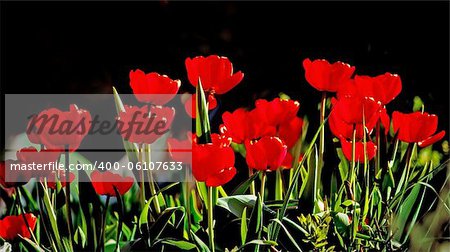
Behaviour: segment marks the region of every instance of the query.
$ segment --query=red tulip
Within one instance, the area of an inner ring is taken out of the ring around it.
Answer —
[[[28,229],[24,219],[23,215],[13,215],[11,216],[7,216],[0,220],[0,237],[6,240],[13,240],[18,237],[21,236],[25,238],[31,238],[31,235]],[[31,230],[34,231],[37,222],[37,218],[34,214],[30,213],[26,213],[25,218]]]
[[[356,95],[364,97],[370,97],[384,105],[391,101],[401,92],[402,88],[402,83],[400,78],[397,74],[386,73],[375,77],[365,76],[360,76],[356,75],[354,79],[346,82],[340,87],[337,93],[338,98],[349,96],[354,96]]]
[[[291,120],[281,124],[278,129],[278,135],[280,139],[282,139],[289,149],[293,147],[300,137],[302,132],[303,121],[302,118],[296,116],[296,117],[291,118]]]
[[[5,188],[12,188],[20,186],[26,184],[32,177],[30,173],[32,171],[16,170],[13,167],[16,165],[21,165],[21,162],[17,160],[8,160],[0,162],[0,185]]]
[[[320,59],[312,61],[308,58],[303,61],[303,65],[305,72],[305,77],[309,84],[316,89],[320,91],[336,92],[343,83],[350,79],[352,75],[356,68],[347,64],[339,61],[331,64],[326,60]]]
[[[355,143],[355,161],[358,162],[364,163],[365,162],[365,158],[364,143],[360,141],[359,141]],[[344,139],[341,139],[341,144],[344,155],[349,161],[352,161],[353,147],[352,141],[348,141]],[[367,142],[366,143],[366,148],[367,160],[369,161],[374,158],[374,157],[376,153],[377,147],[373,142],[369,141]]]
[[[233,150],[229,145],[231,140],[217,134],[212,134],[212,143],[202,144],[197,144],[195,139],[192,148],[192,172],[197,181],[206,182],[206,186],[220,186],[230,181],[236,175],[236,169],[234,166],[235,158]]]
[[[6,179],[6,169],[9,169],[9,165],[13,162],[16,162],[12,160],[8,160],[4,161],[1,161],[0,164],[0,185],[5,188],[13,188],[21,185],[25,183],[19,183],[16,181],[20,181],[21,180],[13,179]],[[14,172],[13,174],[18,174]]]
[[[55,173],[51,173],[54,175],[52,176],[48,176],[47,180],[47,184],[48,188],[55,190],[57,189],[57,184],[55,176]],[[61,187],[65,187],[67,182],[66,183],[65,171],[61,170],[58,172],[59,176],[58,180],[60,181],[61,185]],[[69,178],[68,182],[69,184],[72,183],[75,178],[75,174],[71,172],[69,174]]]
[[[274,136],[276,133],[276,128],[272,126],[267,124],[265,119],[261,117],[261,113],[256,110],[248,111],[243,108],[238,108],[233,113],[227,112],[223,113],[222,116],[223,123],[220,127],[221,132],[225,135],[232,138],[232,141],[239,144],[243,143],[247,140],[252,140],[257,139],[263,136]]]
[[[182,162],[184,164],[191,164],[192,162],[192,132],[187,132],[187,138],[184,140],[180,140],[173,138],[168,138],[167,142],[168,146],[168,150],[172,159],[178,162]]]
[[[193,118],[196,118],[196,94],[193,94],[187,99],[184,105],[185,106],[185,110],[188,115]],[[209,93],[208,97],[207,95],[208,109],[211,110],[212,110],[216,108],[217,106],[217,101],[215,97],[212,93]]]
[[[192,59],[188,57],[185,61],[189,81],[195,88],[197,85],[200,78],[204,90],[211,93],[224,94],[240,83],[244,76],[242,72],[233,73],[233,68],[232,64],[228,58],[215,55],[211,55],[207,57],[199,56]]]
[[[379,119],[379,114],[383,108],[379,102],[375,102],[372,98],[355,96],[350,97],[343,97],[338,100],[335,100],[331,113],[343,121],[347,124],[362,124],[364,119],[366,124],[370,124],[375,122]]]
[[[21,164],[33,164],[43,166],[41,167],[47,166],[46,168],[41,168],[41,170],[34,171],[30,171],[30,175],[35,175],[29,177],[45,177],[50,174],[52,170],[48,167],[51,162],[56,162],[58,158],[61,153],[59,151],[51,150],[43,150],[37,151],[37,149],[31,146],[32,147],[22,148],[21,150],[17,151],[16,155],[18,160]]]
[[[90,174],[92,184],[97,194],[101,195],[116,196],[114,188],[116,188],[120,195],[124,195],[132,186],[134,182],[133,178],[128,176],[127,177],[123,177],[117,174],[115,174],[109,171],[103,172],[96,170]]]
[[[287,153],[287,146],[277,137],[263,137],[259,140],[253,141],[246,141],[245,145],[246,149],[246,161],[249,168],[251,168],[263,171],[269,170],[271,171],[276,170],[280,167],[284,160]]]
[[[130,85],[138,101],[146,103],[150,103],[156,105],[163,105],[170,101],[177,93],[181,84],[181,80],[171,80],[168,76],[159,74],[155,72],[150,73],[146,74],[141,70],[137,69],[136,71],[130,71],[129,78],[130,76]]]
[[[260,119],[262,119],[272,126],[277,127],[281,124],[289,121],[296,116],[299,109],[300,104],[298,101],[281,99],[280,98],[276,98],[269,102],[264,99],[260,99],[255,102],[255,113],[257,113]]]
[[[30,121],[27,128],[27,134],[31,142],[45,145],[47,149],[58,150],[64,150],[67,145],[71,152],[75,151],[79,146],[84,137],[87,135],[91,126],[91,116],[89,112],[82,109],[78,109],[77,105],[71,104],[69,111],[60,111],[59,109],[53,108],[40,112],[37,116],[33,116]]]
[[[445,135],[445,131],[440,131],[438,134],[434,135],[437,129],[438,122],[438,118],[436,115],[427,113],[417,112],[406,114],[397,111],[393,111],[393,126],[394,132],[398,132],[398,139],[404,142],[411,143],[419,143],[419,147],[425,147],[434,143],[442,139]]]
[[[136,106],[125,106],[125,111],[120,112],[117,119],[118,123],[119,131],[123,138],[130,142],[141,144],[144,143],[150,144],[154,142],[163,135],[170,130],[170,127],[175,115],[175,110],[171,107],[151,106],[145,105],[140,108]]]

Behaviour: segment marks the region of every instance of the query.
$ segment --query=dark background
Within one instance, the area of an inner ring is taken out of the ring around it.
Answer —
[[[403,91],[397,99],[387,106],[390,113],[394,109],[406,112],[411,110],[413,96],[418,95],[425,101],[426,111],[439,114],[440,129],[448,129],[449,89],[449,2],[215,2],[1,2],[1,93],[111,93],[111,85],[116,86],[120,93],[130,93],[128,74],[131,69],[139,68],[147,72],[155,71],[183,80],[182,90],[193,92],[193,87],[187,81],[184,61],[186,57],[214,54],[228,56],[234,64],[235,69],[246,73],[243,82],[221,98],[222,106],[219,111],[232,110],[240,106],[251,106],[256,98],[273,99],[281,90],[301,102],[301,115],[307,114],[313,123],[318,117],[317,104],[321,95],[305,82],[302,62],[304,58],[325,58],[331,61],[341,60],[356,66],[356,73],[363,75],[378,75],[386,72],[399,73],[403,82]]]

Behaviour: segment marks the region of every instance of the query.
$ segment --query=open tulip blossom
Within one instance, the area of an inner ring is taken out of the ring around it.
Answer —
[[[282,93],[276,97],[265,93],[249,96],[246,104],[227,104],[220,96],[235,95],[236,86],[251,85],[242,72],[233,70],[242,68],[241,62],[217,55],[187,57],[184,61],[186,70],[183,82],[155,72],[146,73],[138,69],[129,71],[129,85],[133,93],[128,101],[114,87],[112,92],[115,108],[111,106],[114,133],[106,136],[119,143],[124,149],[108,149],[112,144],[92,151],[96,113],[71,104],[68,111],[52,107],[37,111],[25,124],[27,142],[11,151],[12,156],[0,162],[0,250],[11,248],[24,251],[349,251],[398,251],[406,249],[414,232],[419,232],[428,210],[441,211],[448,217],[448,198],[434,196],[437,192],[429,182],[433,177],[444,174],[448,161],[448,140],[441,141],[446,135],[445,130],[439,130],[438,116],[425,111],[425,106],[417,97],[412,111],[396,112],[394,100],[412,83],[403,82],[398,74],[384,72],[371,76],[352,65],[338,61],[331,63],[325,59],[302,59],[303,71],[298,70],[298,87],[306,97],[308,89],[322,97],[315,103]],[[101,156],[102,152],[118,154],[118,161]],[[304,107],[317,108],[316,115],[306,114]],[[432,219],[432,225],[442,225],[444,220]],[[89,156],[107,160],[90,160]]]

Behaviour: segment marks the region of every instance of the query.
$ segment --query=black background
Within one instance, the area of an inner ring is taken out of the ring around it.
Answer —
[[[418,95],[424,100],[427,112],[439,114],[440,129],[448,129],[449,59],[449,2],[183,2],[1,2],[1,93],[111,93],[111,85],[116,86],[120,93],[130,93],[128,74],[131,69],[139,68],[147,72],[155,71],[183,81],[182,90],[193,92],[192,86],[188,84],[184,62],[185,58],[200,55],[216,54],[228,56],[234,64],[235,69],[246,73],[243,82],[220,98],[222,105],[219,112],[235,109],[240,106],[251,106],[256,98],[273,99],[281,90],[301,102],[301,115],[307,114],[312,122],[316,122],[318,117],[317,106],[320,94],[305,82],[302,62],[304,58],[325,58],[331,61],[341,60],[356,66],[356,73],[363,75],[377,75],[386,72],[399,73],[403,82],[403,91],[397,99],[388,105],[388,111],[399,110],[407,113],[411,110],[413,96]]]

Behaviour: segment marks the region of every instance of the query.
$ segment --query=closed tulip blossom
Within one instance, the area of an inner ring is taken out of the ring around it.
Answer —
[[[127,177],[123,177],[118,174],[115,174],[109,171],[103,172],[96,170],[90,174],[92,184],[97,194],[101,195],[112,196],[116,196],[115,188],[120,195],[124,195],[132,186],[134,182],[133,178],[128,176]]]
[[[120,112],[117,118],[118,124],[117,124],[119,132],[123,138],[130,142],[140,144],[150,144],[154,142],[170,130],[171,125],[175,115],[175,110],[171,107],[151,106],[145,105],[141,107],[133,106],[125,106],[125,111]]]
[[[193,58],[186,58],[185,63],[189,81],[195,88],[200,80],[203,88],[207,93],[220,94],[226,93],[242,81],[244,75],[241,71],[234,73],[233,70],[233,66],[231,62],[228,58],[215,55],[211,55],[206,57],[200,56]]]
[[[247,140],[252,140],[257,139],[264,136],[274,136],[276,133],[276,128],[268,123],[267,120],[260,116],[264,114],[259,113],[256,109],[249,111],[243,108],[237,108],[233,113],[228,112],[228,111],[222,114],[223,125],[220,126],[220,129],[223,134],[230,137],[234,143],[243,143]]]
[[[207,186],[217,187],[223,185],[231,180],[236,175],[236,168],[234,167],[235,159],[233,149],[229,146],[231,142],[229,138],[215,134],[211,134],[212,143],[198,144],[195,139],[192,148],[192,171],[194,176],[197,181],[206,182]]]
[[[344,83],[349,80],[356,68],[347,64],[339,61],[331,64],[327,60],[323,59],[317,59],[313,61],[307,58],[303,61],[303,65],[305,72],[305,77],[307,81],[311,86],[320,91],[334,92],[338,91],[339,87]]]
[[[433,114],[424,113],[420,112],[415,112],[407,114],[396,111],[394,111],[392,116],[393,118],[393,126],[394,132],[398,132],[398,139],[404,142],[411,143],[417,143],[421,147],[425,147],[430,145],[442,139],[445,135],[445,131],[443,130],[436,134],[435,133],[437,129],[438,123],[438,117]]]
[[[272,171],[276,170],[280,167],[284,160],[287,153],[287,146],[277,137],[262,137],[261,139],[253,141],[248,141],[245,143],[246,151],[246,161],[249,168],[264,171]]]
[[[27,135],[32,143],[44,145],[47,149],[63,151],[67,147],[70,152],[72,152],[78,149],[82,141],[89,131],[91,126],[91,116],[88,111],[78,108],[75,104],[71,104],[69,110],[70,111],[62,111],[56,108],[52,108],[45,110],[34,116],[30,120],[27,129]]]
[[[163,105],[167,103],[174,98],[180,88],[181,82],[180,80],[173,80],[166,75],[161,75],[155,72],[153,72],[146,74],[141,70],[137,69],[136,71],[130,71],[129,78],[130,76],[130,85],[137,100],[144,103],[148,103],[156,105]]]

